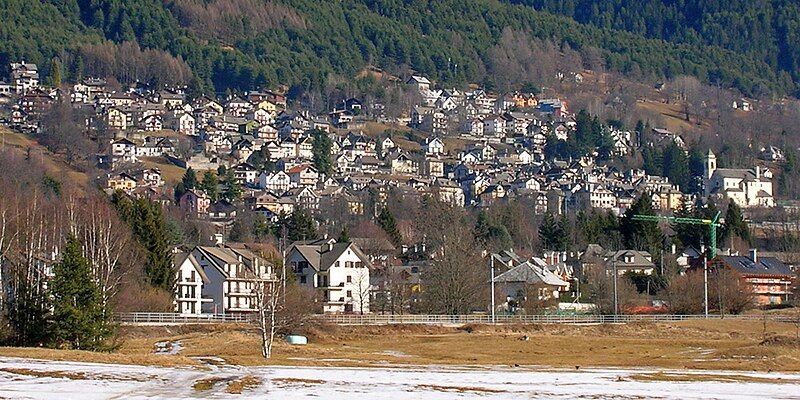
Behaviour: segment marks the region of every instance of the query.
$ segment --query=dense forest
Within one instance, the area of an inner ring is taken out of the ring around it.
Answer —
[[[800,75],[800,36],[797,32],[800,25],[800,5],[795,1],[780,0],[774,1],[751,1],[739,0],[719,1],[697,0],[565,0],[511,0],[507,3],[525,4],[546,12],[567,16],[580,23],[606,29],[627,31],[645,37],[698,46],[713,45],[744,54],[767,63],[777,71],[791,75],[796,82]]]
[[[537,40],[555,44],[561,51],[578,52],[588,67],[600,67],[638,77],[658,79],[683,74],[694,75],[706,82],[734,87],[749,95],[794,93],[798,67],[789,45],[793,42],[794,7],[777,5],[763,12],[753,6],[750,15],[722,17],[730,4],[730,13],[739,13],[739,1],[716,7],[720,16],[713,22],[688,20],[695,12],[660,15],[661,22],[647,16],[665,13],[648,10],[683,9],[674,2],[645,1],[641,4],[659,3],[659,7],[638,6],[623,10],[617,0],[591,14],[578,2],[521,1],[516,4],[494,0],[464,2],[455,0],[345,0],[334,2],[303,0],[46,0],[39,2],[0,0],[0,66],[21,58],[40,64],[45,76],[51,68],[63,68],[67,78],[75,79],[85,74],[110,73],[124,83],[138,79],[161,83],[185,83],[198,92],[240,90],[283,83],[292,85],[296,93],[326,86],[334,76],[352,77],[368,63],[396,72],[417,71],[447,84],[502,82],[502,68],[493,68],[498,46],[510,32],[527,42]],[[157,61],[132,73],[120,60],[139,57],[146,51],[162,51]],[[177,72],[188,68],[192,74],[163,75],[152,71],[165,65]],[[670,26],[686,19],[686,32],[669,35]],[[737,32],[753,18],[762,22],[746,34]],[[555,7],[555,3],[574,4],[571,10]],[[600,23],[600,14],[606,15],[612,22]],[[642,16],[629,22],[628,12]],[[580,70],[581,65],[564,66]],[[128,46],[123,51],[112,46]]]

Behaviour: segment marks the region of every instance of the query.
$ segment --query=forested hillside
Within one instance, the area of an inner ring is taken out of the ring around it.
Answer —
[[[800,75],[800,3],[789,0],[763,1],[729,0],[725,1],[691,0],[511,0],[507,3],[526,4],[540,10],[569,17],[580,23],[606,29],[622,30],[646,37],[699,46],[712,45],[746,54],[763,61],[779,72],[791,75],[796,82]]]
[[[369,63],[394,71],[416,70],[442,82],[456,85],[471,82],[490,83],[507,79],[495,58],[504,36],[519,39],[519,43],[546,42],[562,50],[573,50],[605,68],[636,76],[656,78],[690,74],[709,82],[735,87],[747,94],[793,93],[797,76],[791,56],[778,54],[771,60],[773,47],[752,43],[752,51],[732,44],[735,40],[746,41],[748,36],[736,32],[742,25],[720,18],[718,24],[731,33],[728,40],[691,40],[665,35],[669,27],[634,29],[624,24],[579,24],[590,19],[534,1],[524,3],[568,15],[559,16],[524,5],[493,0],[461,1],[346,0],[331,2],[308,0],[46,0],[39,2],[0,0],[0,64],[24,58],[40,64],[46,75],[52,64],[64,69],[68,78],[101,74],[115,75],[120,81],[146,80],[158,83],[188,83],[197,91],[244,89],[281,83],[293,85],[298,90],[324,87],[333,74],[350,78]],[[127,60],[141,58],[147,48],[165,52],[160,55],[151,54],[142,59],[156,61],[131,65]],[[170,73],[159,73],[161,68],[169,68]],[[617,14],[609,9],[609,19]],[[580,69],[580,64],[564,67]]]

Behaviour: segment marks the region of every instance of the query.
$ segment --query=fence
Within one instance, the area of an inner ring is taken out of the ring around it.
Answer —
[[[184,315],[175,313],[138,313],[119,313],[115,314],[115,321],[124,325],[177,325],[200,324],[240,323],[249,323],[253,321],[252,316],[240,314],[229,314],[225,315],[221,314]]]
[[[592,324],[646,322],[668,322],[706,319],[705,315],[559,315],[497,315],[493,323],[491,316],[482,314],[466,315],[383,315],[379,314],[357,315],[343,314],[341,315],[320,315],[319,318],[326,323],[337,325],[381,325],[404,324],[439,325],[493,324]],[[133,325],[176,325],[195,324],[254,323],[254,316],[241,314],[231,315],[212,314],[192,315],[184,315],[172,313],[120,313],[115,315],[117,323]],[[800,323],[800,317],[788,315],[709,315],[708,319],[721,319],[743,321],[758,321]]]
[[[645,321],[646,322],[668,322],[706,319],[705,315],[570,315],[497,315],[493,323],[491,315],[478,315],[327,315],[322,317],[326,322],[337,325],[379,325],[402,324],[452,325],[475,324],[585,324],[625,323]],[[718,319],[756,321],[783,322],[798,323],[800,317],[785,315],[709,315],[707,319]]]

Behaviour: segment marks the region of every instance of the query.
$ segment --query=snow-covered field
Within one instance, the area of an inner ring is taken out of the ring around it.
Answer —
[[[470,399],[560,399],[564,398],[613,399],[657,398],[662,399],[800,399],[800,375],[791,374],[723,372],[671,371],[600,369],[563,370],[524,368],[462,368],[440,367],[395,368],[244,367],[212,366],[206,368],[167,368],[32,360],[0,357],[0,399],[176,399],[199,398],[296,399]],[[231,382],[248,376],[254,384],[239,394],[229,394]],[[665,376],[673,376],[677,381],[663,381]]]

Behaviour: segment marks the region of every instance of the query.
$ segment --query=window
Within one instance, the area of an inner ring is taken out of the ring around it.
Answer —
[[[306,276],[304,275],[300,277],[300,283],[304,284],[307,283],[306,280]]]
[[[192,270],[190,274],[190,280],[188,281],[193,282],[195,281],[195,277],[196,271],[194,270]]]
[[[350,298],[352,297],[352,291],[347,291],[346,294],[347,297]]]
[[[348,283],[352,283],[352,276],[348,275],[346,278],[346,282]]]

